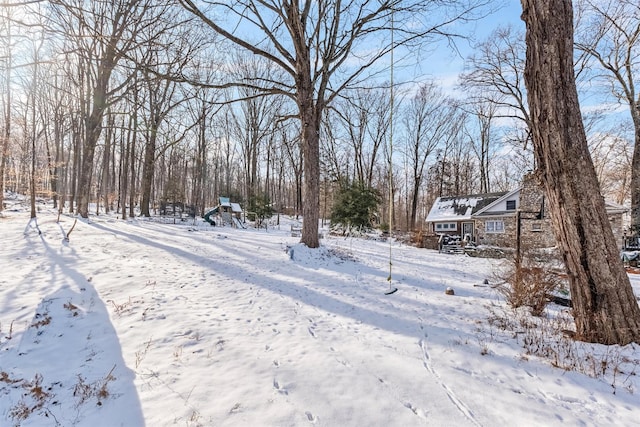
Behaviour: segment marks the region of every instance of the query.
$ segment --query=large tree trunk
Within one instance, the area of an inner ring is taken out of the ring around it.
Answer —
[[[319,93],[316,101],[313,76],[311,70],[311,60],[308,45],[296,45],[296,78],[297,100],[301,125],[301,132],[303,152],[303,164],[304,200],[302,209],[303,213],[303,225],[301,235],[301,242],[310,248],[319,248],[318,226],[320,214],[320,187],[319,183],[320,173],[320,146],[319,141],[321,116],[323,109],[323,95]],[[298,21],[301,16],[300,11],[295,11],[290,15],[294,18],[295,31],[297,40],[304,40],[304,24]],[[296,10],[295,2],[291,4]]]
[[[631,194],[631,230],[633,235],[640,238],[640,101],[633,112],[633,106],[631,109],[631,114],[634,126],[635,134],[634,148],[632,160],[631,183],[630,182]]]
[[[522,0],[523,10],[522,17],[526,24],[527,54],[525,75],[532,125],[532,133],[539,176],[547,193],[554,230],[568,271],[577,337],[583,340],[606,344],[625,344],[640,341],[640,310],[620,258],[606,213],[595,171],[589,152],[580,112],[573,68],[573,17],[571,0]]]
[[[91,190],[95,152],[98,141],[102,132],[102,123],[104,114],[106,107],[107,97],[106,92],[108,84],[108,77],[104,77],[99,81],[103,82],[101,86],[94,88],[94,94],[91,114],[86,118],[85,127],[86,125],[85,138],[83,146],[80,170],[80,176],[78,184],[78,205],[77,212],[84,218],[88,218],[91,194]]]
[[[109,197],[111,188],[110,187],[110,164],[112,161],[111,157],[111,152],[114,135],[115,120],[113,115],[109,115],[107,120],[108,120],[107,134],[105,138],[104,145],[102,167],[102,173],[100,186],[103,199],[105,215],[109,213],[110,206]],[[99,198],[97,201],[96,216],[99,211]]]
[[[313,108],[313,104],[311,101],[311,106],[301,110],[302,128],[303,146],[304,184],[304,200],[302,208],[303,214],[303,227],[301,235],[301,242],[310,248],[319,248],[319,243],[318,227],[320,207],[319,199],[320,189],[319,183],[320,169],[319,132],[320,131],[319,120],[316,109]]]
[[[144,160],[141,187],[141,201],[140,206],[141,216],[150,217],[150,206],[152,185],[155,168],[156,143],[157,139],[157,129],[155,126],[150,130],[149,139],[145,146]]]
[[[319,199],[320,154],[319,145],[320,119],[318,114],[319,108],[314,103],[314,93],[310,70],[303,65],[300,68],[298,84],[298,105],[300,113],[303,154],[303,166],[304,200],[302,208],[303,218],[303,226],[301,236],[301,242],[311,249],[319,247],[318,225],[320,208]]]

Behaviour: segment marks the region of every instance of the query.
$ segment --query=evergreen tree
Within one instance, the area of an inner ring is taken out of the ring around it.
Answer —
[[[367,186],[361,181],[355,181],[352,183],[345,183],[341,185],[331,212],[331,221],[334,226],[341,226],[347,229],[354,228],[361,228],[367,229],[372,227],[373,218],[381,199],[379,193],[374,189]]]

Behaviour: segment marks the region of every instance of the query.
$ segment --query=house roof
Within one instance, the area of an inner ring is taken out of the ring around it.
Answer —
[[[426,222],[462,221],[471,219],[471,216],[482,210],[508,194],[507,192],[480,194],[460,196],[440,197],[436,199],[426,219]]]
[[[514,215],[515,210],[509,210],[497,211],[492,208],[498,205],[505,200],[510,199],[515,195],[520,192],[522,187],[519,187],[511,191],[503,193],[503,195],[495,199],[494,200],[475,212],[474,212],[473,216],[495,216]]]
[[[440,197],[436,199],[427,217],[426,222],[464,221],[469,220],[474,216],[494,216],[513,215],[515,211],[496,211],[492,209],[503,201],[512,197],[520,191],[522,187],[516,189],[508,192],[503,192],[458,196]],[[619,214],[627,212],[628,208],[611,202],[605,201],[605,206],[607,214]]]

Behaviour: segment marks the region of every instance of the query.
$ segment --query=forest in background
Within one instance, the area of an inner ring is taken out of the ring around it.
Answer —
[[[164,203],[191,205],[198,216],[217,203],[217,196],[227,196],[251,211],[267,203],[276,211],[292,215],[302,214],[305,197],[302,129],[291,97],[229,82],[284,82],[283,71],[262,57],[234,47],[206,29],[202,21],[187,12],[181,2],[60,0],[2,3],[0,22],[0,63],[2,147],[0,165],[4,190],[53,199],[60,211],[76,213],[85,192],[96,213],[117,211],[122,217],[157,214]],[[424,75],[407,75],[409,53],[398,50],[398,79],[390,86],[388,51],[357,85],[345,86],[320,118],[320,218],[327,218],[340,185],[359,182],[381,194],[378,218],[384,224],[392,191],[394,226],[402,230],[421,229],[431,204],[439,196],[504,191],[517,187],[524,172],[534,169],[523,75],[525,50],[523,31],[504,25],[476,43],[454,90],[428,77],[430,70],[423,67]],[[582,97],[588,106],[583,113],[593,159],[604,196],[615,203],[630,204],[634,148],[638,140],[638,95],[634,91],[639,47],[638,6],[629,1],[616,2],[617,7],[596,7],[609,2],[576,1],[576,73]],[[394,150],[389,151],[391,136]]]

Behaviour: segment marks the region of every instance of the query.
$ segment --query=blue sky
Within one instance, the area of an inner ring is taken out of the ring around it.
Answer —
[[[520,1],[510,0],[505,0],[503,5],[495,12],[478,22],[472,27],[466,28],[467,34],[471,33],[472,40],[461,40],[458,44],[459,54],[454,53],[448,45],[441,46],[423,63],[421,71],[425,74],[423,78],[429,78],[437,80],[450,90],[457,80],[458,74],[463,71],[464,63],[465,58],[473,52],[472,43],[485,40],[498,26],[511,25],[515,28],[519,27],[524,29],[524,23],[520,18],[522,10]]]

